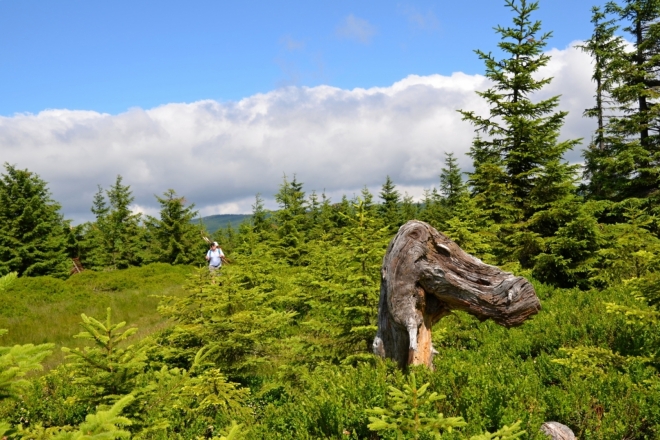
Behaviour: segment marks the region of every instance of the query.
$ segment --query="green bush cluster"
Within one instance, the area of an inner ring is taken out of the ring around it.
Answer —
[[[343,312],[362,291],[341,286],[356,273],[352,266],[332,264],[323,258],[311,258],[299,267],[283,261],[267,241],[252,243],[248,232],[215,282],[204,268],[189,275],[185,295],[168,298],[159,309],[174,325],[139,341],[134,335],[111,351],[108,346],[126,327],[112,330],[115,320],[82,318],[87,348],[75,349],[79,354],[19,390],[18,399],[9,399],[0,404],[0,415],[16,433],[81,426],[88,415],[107,410],[125,394],[136,398],[121,409],[132,424],[116,427],[136,438],[210,438],[230,429],[254,439],[345,438],[397,438],[390,418],[410,410],[392,395],[393,388],[405,393],[411,376],[370,354],[361,340],[340,339],[353,317]],[[444,318],[434,329],[435,370],[413,369],[418,385],[428,384],[427,392],[445,396],[420,406],[426,418],[461,418],[467,425],[439,431],[444,439],[461,439],[489,435],[505,427],[515,427],[510,436],[524,430],[529,438],[543,438],[537,431],[543,422],[555,420],[570,426],[581,439],[633,438],[652,439],[660,433],[660,378],[654,356],[660,345],[655,305],[658,279],[653,276],[602,290],[562,289],[534,282],[544,309],[523,326],[508,330],[459,312]],[[319,243],[328,258],[355,259],[342,233],[334,239]],[[97,285],[98,277],[117,277],[122,284],[122,271],[87,276],[88,286]],[[383,416],[376,408],[393,413],[383,426],[368,418]],[[433,438],[435,432],[419,430],[419,438]],[[322,255],[311,244],[306,255]]]

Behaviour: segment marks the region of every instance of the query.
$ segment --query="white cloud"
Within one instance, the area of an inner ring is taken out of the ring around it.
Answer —
[[[325,192],[337,202],[342,193],[351,197],[366,185],[376,192],[389,174],[402,191],[417,196],[437,182],[445,152],[454,150],[464,170],[470,168],[470,159],[463,154],[469,149],[473,133],[469,124],[462,121],[456,109],[470,109],[482,114],[487,112],[484,102],[474,92],[488,87],[484,76],[455,73],[450,76],[409,76],[387,87],[346,90],[328,86],[283,88],[225,104],[209,100],[190,103],[173,103],[147,110],[137,108],[115,115],[86,111],[52,110],[0,118],[0,160],[36,172],[49,183],[55,199],[62,203],[67,217],[79,220],[90,217],[89,209],[98,183],[107,189],[120,173],[133,190],[137,210],[152,213],[157,204],[154,196],[172,188],[195,204],[205,214],[249,212],[258,191],[273,208],[272,198],[286,172],[290,179],[295,172],[307,191]],[[545,94],[562,94],[561,108],[570,110],[563,136],[589,138],[593,123],[581,117],[582,110],[591,105],[590,59],[574,48],[552,51],[553,59],[544,72],[556,78]],[[579,152],[573,152],[569,158],[579,162]]]
[[[134,204],[129,207],[134,214],[141,214],[144,216],[149,216],[158,217],[159,213],[159,209],[157,207],[153,206],[142,206],[135,204]]]
[[[366,20],[356,17],[352,13],[346,17],[336,31],[336,35],[340,37],[357,41],[363,44],[369,44],[376,33],[376,28]]]
[[[553,81],[538,94],[538,98],[543,99],[560,94],[560,109],[569,112],[562,130],[562,138],[567,139],[583,138],[583,146],[588,145],[591,140],[592,133],[596,126],[595,120],[582,117],[585,109],[594,106],[594,85],[591,80],[592,72],[592,65],[589,56],[576,47],[581,41],[571,43],[570,48],[564,50],[552,49],[547,53],[552,57],[550,63],[539,71],[539,76],[544,78],[553,77]],[[581,149],[576,149],[565,156],[572,162],[582,162]]]

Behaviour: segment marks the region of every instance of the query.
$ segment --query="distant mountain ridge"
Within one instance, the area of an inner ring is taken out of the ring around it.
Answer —
[[[227,227],[227,225],[231,224],[232,228],[236,228],[244,221],[252,217],[250,214],[222,214],[218,215],[213,215],[200,218],[205,227],[210,233],[214,233],[218,230]],[[199,219],[194,219],[195,222],[199,221]]]

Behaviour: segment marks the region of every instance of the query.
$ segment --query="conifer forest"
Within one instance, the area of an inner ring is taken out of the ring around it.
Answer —
[[[660,0],[614,0],[592,10],[593,35],[580,47],[593,58],[593,106],[583,112],[595,127],[591,139],[561,139],[560,134],[567,113],[561,110],[561,97],[535,98],[553,80],[537,74],[550,60],[545,50],[552,31],[543,27],[538,1],[503,0],[512,20],[493,28],[499,54],[475,50],[491,86],[478,94],[490,111],[483,115],[468,107],[459,112],[474,130],[470,171],[460,170],[456,155],[446,152],[437,185],[427,190],[422,201],[401,194],[394,181],[385,175],[381,190],[335,200],[304,186],[293,173],[284,177],[275,198],[279,208],[267,211],[261,194],[256,196],[249,219],[216,231],[206,231],[193,204],[170,188],[156,198],[161,210],[157,218],[132,212],[133,192],[120,175],[109,188],[99,187],[91,206],[94,220],[77,226],[65,219],[46,182],[33,172],[5,162],[0,175],[0,439],[517,439],[547,439],[540,429],[545,422],[556,421],[569,427],[579,439],[660,439],[660,76]],[[388,244],[402,225],[413,218],[430,224],[471,255],[532,282],[542,309],[522,325],[508,329],[456,310],[433,326],[434,368],[411,366],[406,369],[372,354],[377,327],[382,263]],[[209,246],[203,237],[219,242],[227,258],[219,273],[210,272],[203,258]],[[563,157],[570,149],[582,150],[583,163],[571,165]]]

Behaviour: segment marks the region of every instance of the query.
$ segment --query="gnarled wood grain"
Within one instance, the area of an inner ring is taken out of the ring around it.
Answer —
[[[426,223],[418,221],[410,221],[401,227],[389,246],[383,261],[377,335],[373,344],[374,353],[395,360],[402,367],[411,364],[432,366],[432,359],[435,352],[431,343],[431,327],[441,318],[453,310],[463,310],[483,320],[492,319],[499,324],[508,327],[518,325],[540,310],[540,304],[533,287],[527,280],[484,263],[463,251],[458,245]]]
[[[566,426],[557,422],[545,422],[541,427],[541,432],[545,434],[549,439],[554,440],[577,440],[572,430]]]

